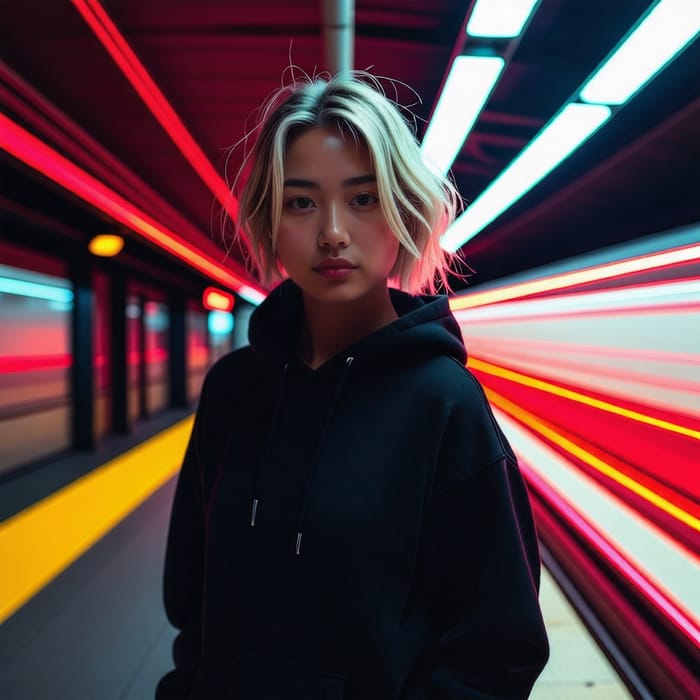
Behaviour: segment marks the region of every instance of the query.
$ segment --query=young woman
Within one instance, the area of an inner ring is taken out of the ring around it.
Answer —
[[[415,138],[397,108],[368,82],[356,78],[310,81],[285,89],[265,111],[240,203],[241,230],[263,279],[286,278],[255,311],[250,322],[250,346],[225,356],[208,372],[175,496],[165,568],[165,604],[170,621],[180,631],[174,645],[175,668],[158,684],[157,699],[186,698],[249,700],[397,700],[526,698],[549,653],[538,601],[539,557],[529,502],[515,459],[474,377],[465,368],[466,352],[445,296],[414,296],[445,274],[446,259],[437,241],[455,215],[454,187],[423,165]]]

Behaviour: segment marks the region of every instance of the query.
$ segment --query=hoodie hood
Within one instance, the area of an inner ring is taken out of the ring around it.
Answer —
[[[419,362],[437,356],[449,356],[464,365],[467,357],[459,326],[450,312],[447,296],[415,296],[390,288],[390,298],[399,318],[365,337],[347,348],[324,366],[324,372],[333,386],[330,400],[307,472],[302,502],[298,513],[296,539],[296,554],[300,554],[300,549],[308,500],[328,432],[333,422],[337,404],[342,398],[342,388],[356,358],[365,369],[370,366],[375,370],[401,363]],[[263,457],[256,476],[250,523],[254,527],[265,487],[265,479],[271,459],[271,452],[277,440],[279,419],[283,411],[291,367],[300,367],[298,348],[304,321],[303,297],[301,289],[289,279],[273,290],[251,316],[249,330],[250,347],[269,365],[280,370],[280,383]]]
[[[346,349],[342,354],[381,364],[396,362],[397,352],[404,358],[425,359],[429,357],[443,355],[451,357],[462,364],[466,363],[467,356],[459,327],[449,308],[448,298],[444,296],[416,296],[394,289],[390,289],[390,298],[399,318],[374,332]],[[249,331],[250,346],[269,364],[278,368],[297,361],[300,336],[304,321],[303,297],[301,289],[290,280],[286,280],[273,290],[251,316]]]

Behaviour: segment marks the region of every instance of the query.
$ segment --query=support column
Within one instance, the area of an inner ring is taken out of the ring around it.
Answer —
[[[92,269],[89,261],[79,261],[73,266],[72,277],[74,297],[72,319],[72,427],[72,448],[83,450],[95,450],[94,414],[94,382],[92,361],[93,355],[93,308]]]
[[[128,433],[130,428],[128,420],[128,391],[126,323],[126,280],[124,274],[120,269],[112,270],[110,280],[111,284],[110,297],[111,349],[112,424],[112,432],[124,434]]]
[[[169,330],[169,404],[171,408],[187,408],[187,368],[186,345],[186,307],[185,298],[181,293],[173,292],[169,299],[169,315],[170,319]]]
[[[146,355],[146,327],[145,318],[146,310],[145,308],[147,300],[141,296],[138,303],[140,308],[139,321],[139,354],[138,377],[139,411],[139,416],[142,420],[148,417],[147,395],[147,378],[146,374],[147,370]]]

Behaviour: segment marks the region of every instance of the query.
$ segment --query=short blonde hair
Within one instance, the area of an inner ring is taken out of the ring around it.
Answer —
[[[385,96],[377,79],[366,73],[355,73],[352,77],[310,78],[279,89],[261,108],[255,143],[234,183],[234,190],[242,182],[236,236],[242,238],[250,254],[250,258],[263,283],[269,285],[283,277],[275,252],[283,200],[284,162],[287,150],[294,139],[309,129],[316,127],[332,127],[366,145],[376,177],[380,205],[388,225],[401,244],[395,265],[390,274],[391,282],[411,294],[426,290],[435,293],[437,279],[449,290],[447,275],[453,256],[440,248],[439,239],[454,219],[461,200],[453,184],[446,178],[432,170],[423,162],[416,137],[396,105]]]

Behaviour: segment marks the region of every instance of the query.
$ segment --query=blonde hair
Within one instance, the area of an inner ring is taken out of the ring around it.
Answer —
[[[449,290],[447,275],[453,256],[440,248],[439,239],[454,219],[461,200],[453,184],[446,178],[432,170],[423,162],[415,135],[395,104],[385,96],[377,79],[366,73],[354,73],[352,77],[319,78],[297,81],[276,91],[261,108],[255,143],[234,183],[243,183],[235,236],[243,239],[250,254],[250,258],[263,283],[268,285],[283,277],[275,253],[282,208],[285,154],[292,141],[302,133],[314,127],[333,127],[367,146],[376,178],[380,205],[386,221],[401,245],[390,279],[406,292],[415,293],[425,290],[435,293],[437,278]]]

